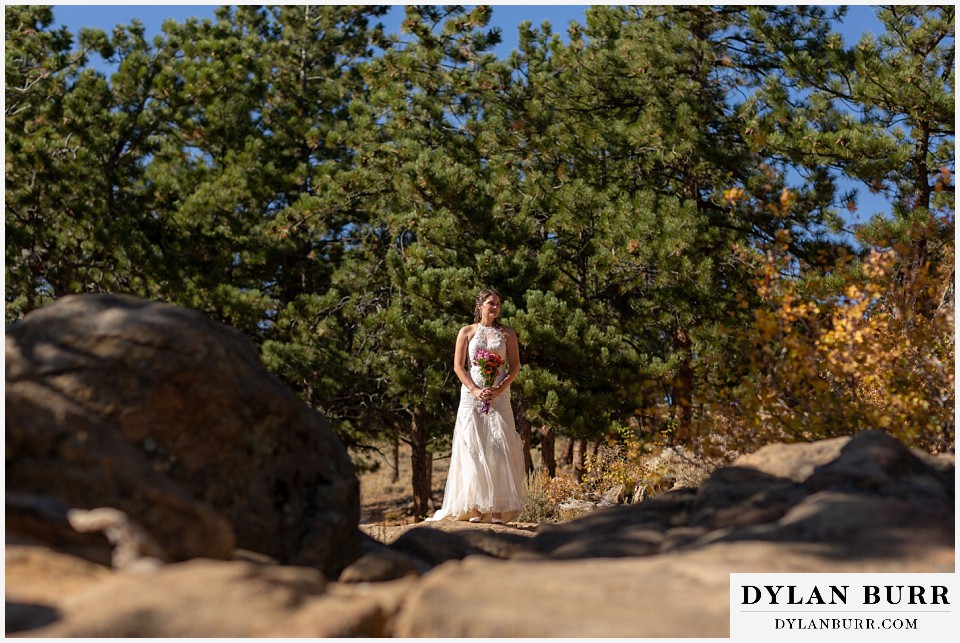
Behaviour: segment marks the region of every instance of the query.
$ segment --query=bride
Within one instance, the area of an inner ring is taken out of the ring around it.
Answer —
[[[517,518],[525,502],[523,445],[516,430],[510,400],[510,386],[520,370],[518,341],[515,331],[496,322],[500,313],[501,297],[495,290],[485,289],[480,292],[476,300],[475,323],[461,328],[457,340],[454,359],[454,370],[462,383],[460,403],[454,430],[450,464],[442,506],[430,520],[454,519],[481,522],[489,516],[491,523],[502,523]]]

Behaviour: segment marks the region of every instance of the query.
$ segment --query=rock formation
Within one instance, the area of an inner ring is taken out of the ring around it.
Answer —
[[[514,637],[729,637],[729,573],[734,572],[954,572],[954,456],[933,457],[913,452],[879,430],[856,435],[812,444],[772,445],[715,472],[700,488],[675,490],[634,505],[596,510],[568,523],[540,526],[528,545],[505,561],[476,556],[443,564],[424,576],[398,615],[391,633],[405,637],[509,636]]]
[[[285,563],[314,566],[333,576],[359,555],[359,486],[350,458],[324,418],[302,403],[260,364],[255,347],[244,336],[191,310],[129,297],[101,295],[68,296],[6,328],[6,490],[54,498],[80,509],[109,507],[122,511],[146,529],[172,559],[229,558],[235,546],[265,554]]]

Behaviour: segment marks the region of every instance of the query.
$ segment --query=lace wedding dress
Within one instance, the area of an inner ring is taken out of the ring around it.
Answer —
[[[502,513],[504,522],[514,519],[522,509],[525,501],[524,480],[524,462],[521,440],[516,430],[510,399],[509,387],[491,402],[487,414],[481,411],[482,403],[471,394],[466,386],[462,386],[459,409],[454,430],[450,465],[442,505],[430,520],[454,519],[467,520],[478,508],[488,521],[491,513]],[[481,325],[468,345],[468,359],[470,376],[478,386],[485,386],[480,367],[471,363],[478,348],[485,348],[507,359],[506,339],[498,329]],[[504,364],[497,375],[495,384],[499,383],[507,373],[508,365]]]

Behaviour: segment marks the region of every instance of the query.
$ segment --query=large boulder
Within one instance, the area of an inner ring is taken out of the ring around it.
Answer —
[[[695,490],[674,490],[638,504],[601,510],[565,524],[541,526],[525,554],[559,559],[658,555],[678,548],[701,547],[713,542],[746,540],[822,542],[840,551],[871,549],[877,553],[897,551],[904,541],[937,543],[952,547],[954,530],[953,459],[937,465],[924,459],[887,434],[876,430],[816,443],[767,446],[716,471]]]
[[[121,510],[153,536],[173,561],[197,557],[228,558],[235,547],[267,554],[282,563],[315,566],[332,576],[359,556],[359,482],[345,448],[325,420],[264,369],[251,342],[241,334],[192,310],[125,296],[85,295],[65,297],[9,326],[6,333],[6,489],[56,498],[78,508],[112,507]]]
[[[447,562],[422,577],[407,597],[390,631],[397,638],[553,638],[728,638],[730,634],[729,573],[862,573],[953,572],[952,548],[920,544],[892,557],[851,556],[842,560],[824,554],[822,548],[808,543],[738,542],[681,550],[653,556],[567,560],[500,559],[478,556]]]
[[[12,611],[24,624],[41,626],[23,632],[23,636],[62,638],[169,638],[192,637],[232,638],[317,638],[382,637],[389,619],[399,606],[398,592],[409,591],[409,582],[380,583],[376,591],[355,591],[350,587],[336,587],[314,568],[259,564],[242,561],[217,561],[199,559],[169,565],[152,574],[118,574],[59,602],[54,609],[56,618],[43,622],[42,603],[18,603]]]

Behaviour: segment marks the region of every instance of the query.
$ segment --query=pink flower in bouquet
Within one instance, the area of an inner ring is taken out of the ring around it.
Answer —
[[[492,386],[501,367],[506,364],[506,360],[497,353],[482,348],[478,348],[472,361],[473,365],[479,366],[486,387]],[[484,401],[480,411],[486,414],[489,410],[489,401]]]

